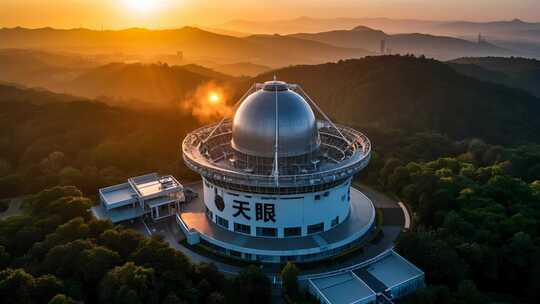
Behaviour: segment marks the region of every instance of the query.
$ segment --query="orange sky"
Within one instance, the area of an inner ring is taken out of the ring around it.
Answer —
[[[286,1],[282,0],[266,1],[231,0],[227,1],[219,0],[0,0],[0,27],[22,26],[27,27],[40,27],[49,26],[61,28],[85,27],[98,29],[102,27],[113,29],[133,27],[168,28],[191,24],[216,25],[232,19],[267,20],[307,16],[328,18],[337,17],[377,17],[458,20],[472,20],[476,21],[519,18],[531,21],[540,21],[540,0],[306,0]]]

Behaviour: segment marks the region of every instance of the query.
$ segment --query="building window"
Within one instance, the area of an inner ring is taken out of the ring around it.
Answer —
[[[286,197],[280,199],[282,200],[292,200],[301,199],[305,198],[300,196],[298,197]]]
[[[247,234],[251,234],[251,230],[249,225],[246,225],[238,223],[234,223],[234,231],[237,232]]]
[[[324,192],[323,196],[326,197],[328,197],[330,192],[329,191],[325,191],[327,192]]]
[[[205,207],[205,212],[208,218],[213,221],[213,212],[209,209],[207,208],[209,207]]]
[[[301,234],[301,227],[287,227],[285,228],[284,229],[284,235],[285,237],[300,236]]]
[[[331,221],[331,227],[333,227],[339,224],[339,216],[335,216],[337,217],[335,218]]]
[[[310,225],[308,225],[307,230],[308,230],[307,233],[310,234],[321,232],[324,230],[324,222],[321,222],[321,223]]]
[[[229,228],[229,225],[228,220],[225,219],[217,215],[216,216],[216,221],[218,225],[223,227],[227,229]]]
[[[258,227],[256,229],[256,234],[257,236],[272,237],[276,237],[277,235],[277,230],[276,228]]]
[[[314,200],[320,200],[321,196],[318,194],[317,195],[316,194],[314,198],[316,199]]]

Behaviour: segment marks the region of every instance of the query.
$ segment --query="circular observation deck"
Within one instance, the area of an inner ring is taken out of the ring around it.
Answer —
[[[365,168],[369,162],[371,154],[371,145],[369,139],[363,134],[349,127],[331,124],[327,121],[317,120],[316,125],[320,138],[319,148],[313,153],[299,157],[279,157],[278,174],[275,174],[273,158],[242,155],[232,145],[233,121],[227,120],[222,123],[202,127],[188,134],[182,144],[183,158],[188,167],[204,177],[227,187],[258,193],[291,193],[308,192],[315,187],[319,186],[339,184]]]

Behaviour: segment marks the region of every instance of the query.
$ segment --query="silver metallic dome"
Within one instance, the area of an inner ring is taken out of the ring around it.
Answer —
[[[315,116],[310,106],[303,97],[288,88],[286,83],[278,81],[269,81],[264,84],[263,88],[249,95],[242,103],[237,110],[233,120],[231,145],[235,150],[248,155],[263,157],[273,157],[276,133],[276,100],[277,98],[278,120],[277,128],[278,138],[278,157],[289,157],[307,154],[319,148],[320,140]]]

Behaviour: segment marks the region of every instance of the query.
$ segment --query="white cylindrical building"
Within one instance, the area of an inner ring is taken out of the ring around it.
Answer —
[[[203,198],[207,219],[217,232],[201,233],[201,238],[207,242],[241,256],[253,259],[253,255],[268,257],[273,256],[272,261],[278,261],[285,257],[289,260],[311,260],[317,258],[317,251],[323,256],[326,249],[335,252],[346,245],[359,239],[373,225],[374,209],[370,201],[351,209],[351,182],[353,175],[365,167],[369,162],[371,147],[368,138],[354,129],[333,124],[299,86],[277,81],[270,81],[263,84],[257,84],[240,103],[232,120],[225,119],[218,124],[204,127],[189,134],[183,142],[183,156],[186,164],[201,175],[203,180]],[[347,222],[364,216],[366,224],[360,227]],[[241,242],[226,241],[236,234],[247,237]],[[278,241],[289,239],[306,244],[296,249],[293,242]],[[269,247],[259,246],[256,242],[264,242]],[[322,119],[317,119],[314,110],[318,111]],[[293,258],[304,254],[310,258]],[[227,230],[232,234],[223,233],[218,230]]]

